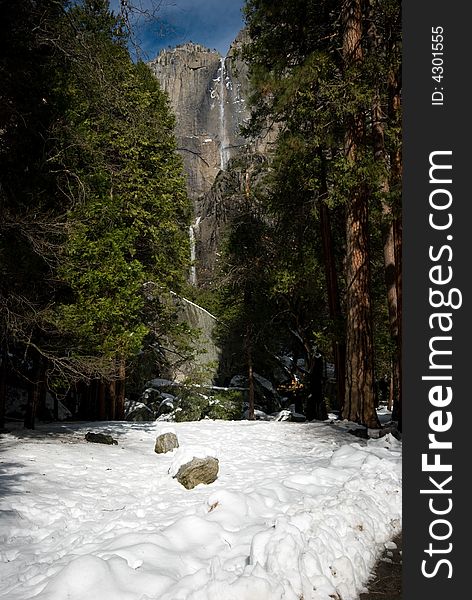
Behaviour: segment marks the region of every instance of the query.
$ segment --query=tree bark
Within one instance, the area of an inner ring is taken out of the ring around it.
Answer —
[[[365,186],[359,183],[354,185],[347,203],[346,220],[346,280],[347,284],[346,303],[347,314],[346,333],[346,379],[345,400],[342,416],[346,419],[363,424],[369,427],[380,427],[375,408],[372,324],[370,293],[370,273],[368,219],[368,194]],[[343,4],[342,15],[344,29],[343,34],[343,57],[346,71],[362,62],[362,0],[345,0]],[[348,125],[345,140],[345,154],[349,165],[354,168],[358,157],[358,149],[364,138],[364,121],[362,113],[353,114]]]
[[[339,408],[342,411],[345,394],[346,360],[345,327],[341,309],[336,263],[334,253],[334,247],[331,222],[330,212],[325,200],[328,194],[323,154],[320,149],[321,171],[321,185],[320,222],[327,292],[328,303],[330,318],[333,325],[332,340],[333,356],[335,368],[337,392],[340,404]]]
[[[107,415],[106,406],[106,386],[104,381],[100,380],[98,383],[98,419],[102,421],[106,420]]]
[[[377,161],[384,165],[384,175],[381,183],[383,228],[383,242],[385,277],[390,333],[395,349],[393,365],[393,389],[394,393],[393,418],[401,420],[402,384],[402,350],[401,327],[402,313],[401,309],[402,299],[402,268],[401,259],[402,237],[401,210],[398,202],[392,204],[388,199],[392,190],[392,185],[399,188],[401,184],[402,163],[399,147],[395,150],[392,156],[388,156],[385,146],[384,131],[384,117],[382,111],[380,98],[378,94],[373,107],[373,133],[374,155]],[[389,79],[388,119],[397,120],[400,109],[400,102],[398,78],[391,72]]]
[[[126,366],[124,358],[120,358],[119,360],[117,389],[116,406],[116,420],[125,420],[125,393],[126,371]]]
[[[109,405],[108,418],[113,421],[116,417],[116,382],[117,381],[113,380],[108,383],[109,401]]]
[[[402,292],[402,223],[401,219],[397,219],[395,225],[395,252],[397,267],[396,280],[398,304],[397,302],[398,320],[398,330],[397,347],[398,357],[396,366],[397,380],[397,393],[394,400],[392,418],[398,421],[398,429],[402,432],[402,403],[403,399],[402,390],[403,381],[402,376]]]
[[[382,110],[381,90],[379,89],[373,105],[373,146],[375,159],[384,166],[383,182],[381,181],[385,278],[387,289],[387,300],[389,316],[390,333],[395,349],[395,353],[392,367],[393,417],[399,417],[399,425],[401,429],[402,373],[402,252],[401,191],[402,172],[401,139],[394,140],[393,147],[388,151],[385,144],[385,121],[393,128],[401,129],[401,94],[400,53],[401,27],[400,12],[396,15],[390,15],[389,20],[383,22],[382,34],[377,33],[374,17],[370,19],[369,35],[373,46],[379,56],[383,56],[388,62],[387,97],[382,101],[386,108],[385,115]]]
[[[248,394],[248,400],[249,404],[248,411],[248,420],[255,420],[255,412],[254,414],[255,406],[254,376],[253,369],[252,351],[251,342],[248,342],[247,347],[247,355],[248,377],[248,385],[249,389]]]
[[[45,383],[44,379],[45,369],[41,357],[37,356],[33,359],[37,361],[35,365],[31,380],[28,386],[28,401],[25,414],[24,423],[24,427],[28,429],[34,430],[35,426],[36,416],[40,402],[41,388]]]
[[[6,400],[6,363],[5,354],[2,350],[2,354],[0,356],[0,431],[5,428],[5,422]]]

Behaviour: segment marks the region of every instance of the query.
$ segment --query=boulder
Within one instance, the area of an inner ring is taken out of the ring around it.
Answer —
[[[139,422],[153,421],[155,418],[155,414],[152,409],[152,405],[151,407],[139,402],[132,402],[127,406],[126,415],[125,419],[128,421]]]
[[[211,484],[217,479],[219,467],[219,460],[213,457],[208,457],[204,458],[194,458],[189,462],[181,466],[174,477],[187,489],[191,489],[201,483],[206,484]]]
[[[155,448],[155,452],[159,454],[169,452],[179,447],[178,439],[175,433],[167,432],[160,435],[156,438]]]
[[[117,445],[118,441],[114,439],[111,435],[100,433],[87,432],[85,438],[87,442],[98,443],[110,445]]]

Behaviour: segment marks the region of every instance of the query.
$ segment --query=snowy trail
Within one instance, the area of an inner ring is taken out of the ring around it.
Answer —
[[[366,443],[357,440],[332,424],[205,421],[172,425],[182,447],[197,445],[213,449],[221,464],[217,482],[187,491],[167,473],[174,457],[154,454],[155,435],[169,429],[168,424],[113,423],[69,425],[40,428],[36,433],[1,436],[0,445],[0,598],[15,600],[159,600],[326,600],[333,598],[352,600],[360,594],[382,546],[401,529],[401,443],[390,436]],[[116,446],[93,445],[84,441],[84,434],[91,429],[112,434],[120,443]]]

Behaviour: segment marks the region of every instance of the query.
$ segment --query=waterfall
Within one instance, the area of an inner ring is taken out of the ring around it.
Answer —
[[[225,64],[226,58],[222,57],[220,60],[220,69],[219,82],[220,86],[219,93],[219,126],[220,148],[220,169],[223,170],[227,167],[228,159],[229,141],[228,141],[226,124],[225,111],[226,83],[226,68]]]
[[[201,217],[198,217],[194,223],[189,226],[190,255],[191,264],[190,267],[190,275],[189,279],[191,284],[195,286],[197,285],[196,265],[195,266],[196,255],[195,230],[198,226],[200,222]]]
[[[196,281],[196,277],[195,254],[195,237],[194,232],[193,225],[190,225],[189,228],[190,250],[190,258],[191,262],[190,269],[190,284],[195,286],[197,282]]]

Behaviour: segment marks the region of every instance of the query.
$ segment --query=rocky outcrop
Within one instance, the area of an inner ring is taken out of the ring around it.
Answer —
[[[177,318],[188,325],[193,331],[193,345],[194,357],[191,363],[178,364],[172,373],[173,379],[178,382],[182,382],[196,370],[201,371],[202,382],[209,384],[213,381],[216,366],[219,362],[221,350],[217,345],[214,338],[214,334],[217,323],[216,317],[203,308],[183,297],[174,295],[174,302],[177,309]]]
[[[241,208],[247,200],[247,196],[259,183],[259,175],[263,170],[266,160],[264,155],[252,152],[248,149],[246,153],[230,160],[227,170],[219,173],[211,189],[197,201],[197,212],[199,216],[194,227],[195,235],[196,279],[201,286],[207,286],[212,284],[213,275],[217,272],[222,238],[227,224],[237,215]]]

